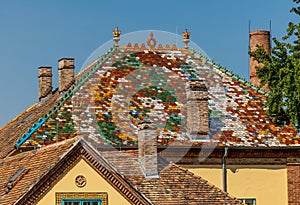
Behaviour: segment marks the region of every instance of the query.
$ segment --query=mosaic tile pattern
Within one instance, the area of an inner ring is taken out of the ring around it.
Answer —
[[[39,146],[37,147],[44,146],[50,144],[68,139],[73,138],[76,134],[74,123],[72,117],[72,107],[73,107],[71,99],[69,99],[59,110],[50,117],[48,119],[42,126],[38,128],[36,132],[34,132],[31,136],[23,145],[24,146]]]
[[[86,70],[91,74],[72,94],[57,113],[53,114],[26,142],[23,146],[31,146],[35,145],[42,146],[79,135],[96,145],[107,144],[118,146],[131,146],[137,144],[137,124],[142,121],[152,121],[156,123],[158,128],[158,143],[163,146],[174,142],[181,146],[191,139],[186,134],[185,122],[186,118],[185,108],[186,104],[185,84],[188,80],[199,79],[203,80],[208,88],[209,100],[210,140],[220,146],[283,146],[298,145],[299,137],[294,129],[286,125],[281,127],[275,124],[266,116],[264,107],[265,97],[264,93],[222,67],[197,53],[185,50],[141,51],[126,50],[118,50],[94,70]],[[203,144],[203,142],[194,142],[195,146]]]
[[[161,141],[170,139],[178,134],[181,119],[180,112],[180,106],[177,102],[176,98],[171,92],[176,88],[169,85],[166,89],[162,88],[166,77],[168,70],[173,67],[162,69],[161,67],[149,65],[152,62],[159,62],[155,57],[163,60],[166,64],[171,63],[171,61],[156,54],[150,52],[147,59],[144,52],[140,53],[128,54],[124,59],[113,64],[104,75],[100,77],[99,89],[96,95],[95,101],[97,116],[97,120],[102,136],[109,136],[109,141],[116,144],[120,143],[131,144],[137,144],[137,135],[136,137],[137,124],[142,121],[149,120],[154,121],[157,125],[161,134]],[[176,69],[180,66],[180,61],[176,58],[174,62]],[[146,79],[152,79],[146,85],[142,85]],[[157,122],[162,118],[166,118],[163,123]],[[111,105],[115,103],[119,105],[117,109]],[[149,66],[153,68],[147,73]],[[118,116],[114,116],[114,112],[117,113]],[[129,105],[125,106],[128,101]],[[117,122],[112,122],[117,119]]]

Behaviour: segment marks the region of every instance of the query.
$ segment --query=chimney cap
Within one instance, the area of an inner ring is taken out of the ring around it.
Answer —
[[[75,67],[74,58],[62,58],[58,60],[58,68],[59,70],[64,69],[74,69]]]
[[[38,69],[44,69],[42,68],[52,69],[52,66],[39,66]]]
[[[200,79],[195,80],[194,78],[194,80],[190,80],[186,83],[186,87],[189,89],[197,91],[208,91],[208,90],[205,84],[205,81]]]
[[[60,59],[57,61],[68,60],[74,60],[74,58],[73,58],[64,57]]]
[[[250,31],[250,35],[269,35],[270,33],[270,31],[266,30],[252,30],[254,31]]]
[[[154,124],[150,121],[142,121],[144,122],[140,122],[138,125],[138,128],[139,130],[150,129],[156,130],[157,128],[155,124]]]

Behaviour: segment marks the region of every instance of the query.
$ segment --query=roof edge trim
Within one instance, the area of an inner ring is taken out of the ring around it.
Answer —
[[[268,91],[267,93],[263,88],[259,88],[257,85],[253,85],[252,83],[248,81],[244,78],[239,76],[238,74],[234,74],[232,70],[227,69],[225,66],[221,66],[220,63],[216,62],[212,59],[202,55],[201,53],[194,50],[195,49],[190,49],[189,51],[194,54],[198,54],[202,60],[204,60],[209,64],[213,66],[223,73],[231,77],[237,81],[262,94],[267,95],[268,95]]]

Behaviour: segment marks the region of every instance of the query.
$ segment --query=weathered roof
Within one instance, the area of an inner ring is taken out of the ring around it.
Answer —
[[[241,202],[208,182],[204,179],[175,164],[167,164],[162,158],[158,157],[159,178],[145,178],[139,166],[138,161],[137,151],[130,151],[124,152],[114,151],[100,153],[108,160],[108,162],[112,165],[142,193],[155,204],[168,204],[172,205],[181,204],[234,204],[242,204]]]
[[[31,187],[31,186],[36,184],[40,178],[52,168],[59,161],[61,156],[65,153],[73,146],[74,140],[72,141],[66,141],[62,142],[58,145],[51,145],[46,148],[33,151],[26,152],[0,160],[0,204],[12,204],[25,194]],[[24,171],[17,176],[17,171],[24,168]],[[14,175],[16,179],[10,182]],[[11,186],[11,188],[7,187]],[[11,185],[8,184],[11,183]]]
[[[130,202],[133,204],[151,204],[148,200],[127,183],[125,179],[117,173],[113,169],[99,154],[92,151],[80,140],[77,138],[66,140],[54,145],[49,145],[41,149],[21,153],[15,156],[0,160],[0,186],[0,204],[35,204],[47,191],[50,187],[56,183],[60,176],[64,175],[68,170],[72,168],[79,158],[83,158],[91,163],[101,176],[106,180]],[[15,180],[10,180],[15,177]]]
[[[109,144],[116,146],[135,146],[137,142],[137,133],[136,124],[140,121],[150,118],[159,124],[160,135],[158,140],[160,145],[167,145],[171,143],[185,145],[190,142],[190,138],[186,135],[184,127],[181,123],[185,120],[184,83],[190,80],[197,79],[204,80],[209,94],[209,111],[211,130],[210,136],[211,140],[203,143],[221,146],[249,146],[253,147],[260,146],[266,147],[271,146],[297,146],[299,142],[299,137],[294,129],[288,125],[280,126],[275,124],[266,115],[266,109],[264,105],[266,99],[265,93],[245,80],[199,53],[190,50],[160,45],[154,49],[150,50],[143,45],[127,46],[115,48],[99,58],[77,75],[75,84],[66,92],[59,95],[57,91],[50,97],[44,101],[34,105],[0,130],[0,159],[13,152],[15,143],[24,148],[38,146],[43,146],[80,135],[96,145]],[[202,145],[203,142],[193,142],[194,146]]]
[[[5,157],[9,154],[15,151],[15,144],[18,138],[19,138],[23,135],[22,134],[26,133],[29,128],[31,128],[34,123],[38,122],[39,118],[42,118],[48,111],[52,109],[53,105],[54,106],[58,99],[58,92],[54,92],[54,94],[49,98],[45,101],[41,103],[36,103],[34,104],[22,113],[16,117],[16,118],[0,129],[0,159]]]
[[[135,152],[130,152],[108,151],[100,153],[91,148],[85,141],[77,138],[61,142],[55,145],[49,145],[35,151],[30,151],[26,152],[0,160],[0,204],[35,204],[40,197],[47,193],[47,189],[56,183],[57,179],[71,168],[78,160],[78,158],[83,158],[89,162],[104,179],[105,179],[132,204],[208,204],[206,203],[221,204],[227,203],[234,204],[241,204],[241,202],[223,192],[218,188],[211,185],[205,180],[176,165],[172,165],[162,170],[158,179],[146,179],[140,170],[137,160]],[[160,160],[161,164],[166,165],[165,161]]]

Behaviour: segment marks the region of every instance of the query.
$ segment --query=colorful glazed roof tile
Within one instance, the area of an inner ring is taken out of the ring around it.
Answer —
[[[155,48],[147,48],[143,44],[140,48],[136,43],[133,48],[130,43],[128,46],[114,48],[81,71],[76,77],[76,83],[66,92],[59,95],[57,90],[47,99],[34,105],[0,130],[0,157],[4,157],[14,151],[14,146],[24,149],[43,146],[78,136],[83,137],[95,146],[109,144],[115,146],[137,146],[137,124],[142,121],[152,121],[157,125],[159,135],[158,139],[159,145],[177,144],[183,146],[192,140],[194,146],[210,143],[219,146],[245,146],[249,147],[290,146],[297,146],[299,142],[299,137],[294,129],[288,125],[278,125],[274,123],[267,117],[264,105],[266,98],[264,92],[220,65],[212,61],[200,53],[191,50],[178,48],[174,45],[164,47],[160,44]],[[195,79],[204,81],[208,90],[209,100],[210,140],[203,142],[191,139],[186,133],[186,100],[185,83]]]

